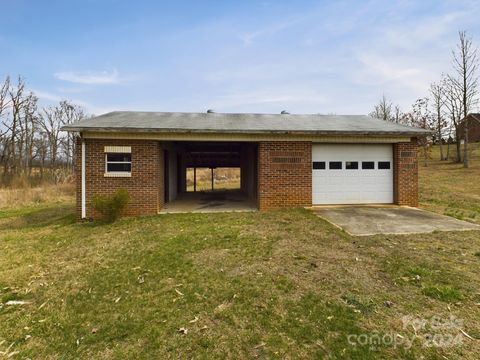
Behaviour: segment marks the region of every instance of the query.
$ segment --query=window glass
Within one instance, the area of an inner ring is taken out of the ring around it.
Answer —
[[[329,162],[329,169],[336,170],[342,169],[342,162],[335,161],[331,162],[333,161]]]
[[[358,169],[358,162],[347,161],[345,164],[345,168],[351,170]]]
[[[313,169],[316,170],[324,170],[326,168],[325,163],[325,162],[321,161],[323,162],[313,162]]]
[[[106,153],[106,172],[131,172],[131,153]]]
[[[107,172],[131,172],[131,163],[107,163]]]
[[[374,169],[375,167],[375,165],[374,161],[363,161],[362,164],[362,169],[371,170],[369,169]]]
[[[382,170],[389,169],[390,169],[390,162],[388,161],[381,161],[379,162],[378,163],[378,169],[384,169]]]
[[[131,154],[129,153],[108,153],[107,156],[107,162],[131,162]]]

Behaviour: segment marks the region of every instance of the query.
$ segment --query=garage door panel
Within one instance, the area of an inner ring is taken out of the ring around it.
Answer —
[[[393,147],[389,144],[313,144],[312,149],[312,162],[325,162],[325,169],[312,169],[312,204],[349,204],[372,203],[393,203]],[[342,162],[342,170],[329,170],[329,162]],[[362,162],[374,162],[374,169],[362,169]],[[346,169],[346,162],[357,162],[358,169]],[[379,169],[378,162],[390,162],[390,169]]]

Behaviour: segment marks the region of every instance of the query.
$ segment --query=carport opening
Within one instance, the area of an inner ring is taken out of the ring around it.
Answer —
[[[164,154],[164,205],[162,211],[169,212],[212,211],[232,211],[257,209],[257,144],[252,142],[227,142],[179,141],[177,142],[162,142],[162,147]]]
[[[186,192],[202,192],[227,191],[241,191],[241,167],[230,167],[210,168],[200,167],[202,168],[191,167],[186,169]]]

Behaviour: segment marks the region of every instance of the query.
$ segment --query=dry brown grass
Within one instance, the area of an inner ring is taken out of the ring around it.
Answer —
[[[8,209],[22,207],[34,206],[39,204],[61,202],[73,202],[75,193],[75,184],[71,183],[66,183],[64,184],[46,184],[36,187],[30,187],[0,188],[0,209]]]
[[[451,216],[480,224],[480,143],[470,144],[470,168],[464,169],[462,164],[454,163],[451,161],[439,161],[439,150],[438,146],[434,146],[432,153],[432,157],[426,168],[420,161],[419,174],[420,206],[428,210]]]
[[[214,190],[236,189],[240,188],[240,168],[216,168],[214,171]],[[196,191],[211,191],[211,170],[208,168],[198,168],[196,176],[197,184]],[[189,168],[187,171],[187,191],[193,191],[194,187],[193,185],[194,179],[193,168]]]

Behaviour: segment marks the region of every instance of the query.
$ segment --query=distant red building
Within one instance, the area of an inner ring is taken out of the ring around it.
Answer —
[[[458,130],[460,136],[460,140],[464,138],[464,133],[465,125],[468,124],[468,142],[480,142],[480,113],[471,113],[459,123]]]

